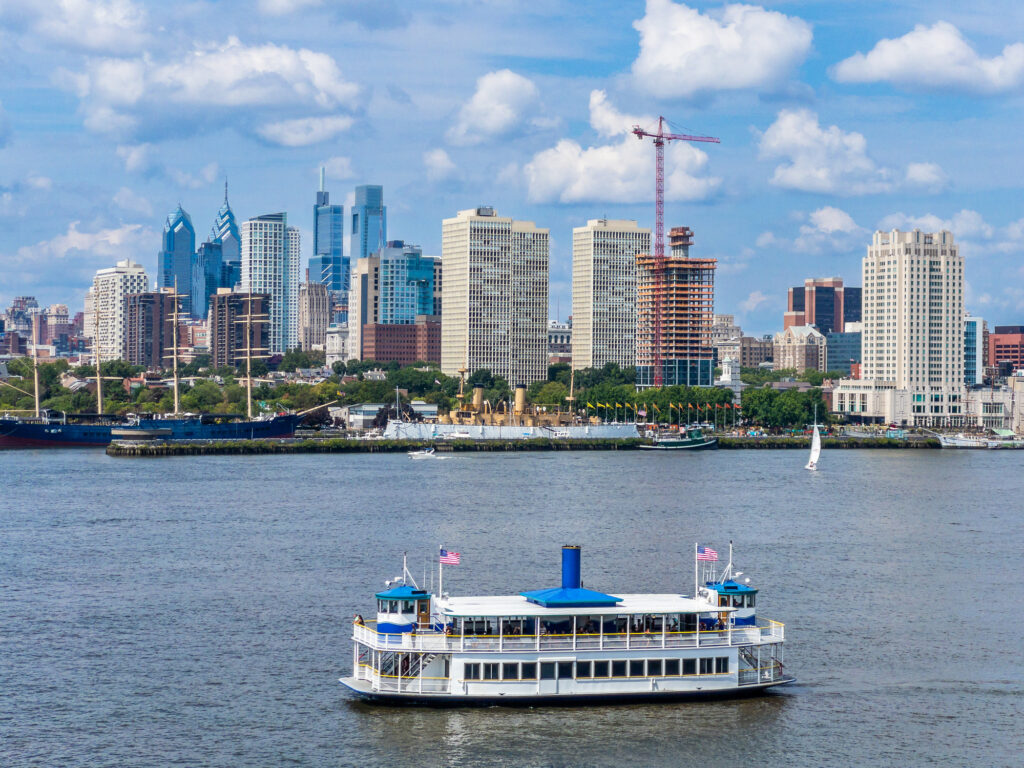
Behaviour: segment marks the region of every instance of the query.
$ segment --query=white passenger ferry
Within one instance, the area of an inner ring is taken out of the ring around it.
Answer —
[[[677,593],[610,595],[581,586],[581,550],[577,545],[562,549],[562,586],[507,596],[459,597],[435,596],[417,586],[407,570],[397,585],[377,594],[377,619],[369,622],[357,617],[354,626],[353,675],[339,680],[359,696],[380,702],[446,705],[568,703],[739,696],[793,681],[783,667],[784,628],[781,623],[756,617],[757,590],[737,581],[730,562],[719,577],[705,561],[702,585],[695,559],[695,597]]]

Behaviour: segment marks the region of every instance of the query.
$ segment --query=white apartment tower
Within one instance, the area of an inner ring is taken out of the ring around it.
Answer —
[[[287,226],[287,216],[284,212],[251,218],[241,225],[241,284],[243,292],[269,293],[270,349],[271,354],[283,353],[299,345],[299,289],[301,277],[300,262],[300,234],[297,228]]]
[[[442,259],[444,266],[441,370],[448,375],[458,375],[463,368],[470,373],[479,369],[489,369],[493,375],[504,377],[512,387],[547,379],[547,340],[549,249],[549,232],[529,222],[500,217],[492,207],[481,207],[458,212],[456,217],[443,220],[442,230]]]
[[[625,367],[635,365],[636,301],[636,254],[650,252],[651,230],[639,227],[635,220],[591,219],[586,226],[573,228],[572,339],[572,364],[575,369],[600,368],[610,361]]]
[[[961,426],[964,420],[964,263],[951,232],[924,233],[916,229],[912,231],[875,232],[863,262],[862,322],[862,381],[843,380],[834,394],[836,411],[863,414],[883,420],[902,421],[915,426]]]
[[[117,262],[115,267],[103,269],[96,272],[87,302],[87,309],[90,309],[87,326],[84,330],[86,335],[94,338],[94,344],[98,350],[101,361],[122,359],[125,333],[125,296],[149,291],[149,280],[143,267],[129,259]]]

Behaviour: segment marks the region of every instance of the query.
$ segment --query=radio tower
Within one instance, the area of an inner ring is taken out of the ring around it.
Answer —
[[[633,126],[632,132],[641,141],[646,137],[653,138],[656,151],[656,214],[653,262],[653,324],[652,363],[654,370],[653,386],[661,387],[663,383],[662,346],[662,319],[665,287],[664,282],[665,265],[664,208],[664,159],[666,142],[678,140],[693,142],[721,143],[719,139],[712,137],[670,133],[665,130],[667,120],[659,115],[657,133],[646,131],[638,125]]]

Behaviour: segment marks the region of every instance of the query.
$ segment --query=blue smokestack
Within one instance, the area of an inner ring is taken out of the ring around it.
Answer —
[[[562,547],[562,589],[577,589],[581,588],[581,548],[576,545],[568,545]]]

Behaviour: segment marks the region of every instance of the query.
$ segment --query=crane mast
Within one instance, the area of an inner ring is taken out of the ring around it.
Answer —
[[[652,350],[653,386],[660,388],[663,384],[662,341],[662,318],[665,295],[664,204],[664,168],[665,144],[669,141],[678,141],[720,143],[719,139],[713,137],[671,133],[665,130],[667,120],[659,115],[657,132],[653,133],[645,130],[638,125],[634,125],[631,132],[641,141],[646,137],[653,138],[656,154],[656,177],[655,196],[656,208],[652,284]]]

